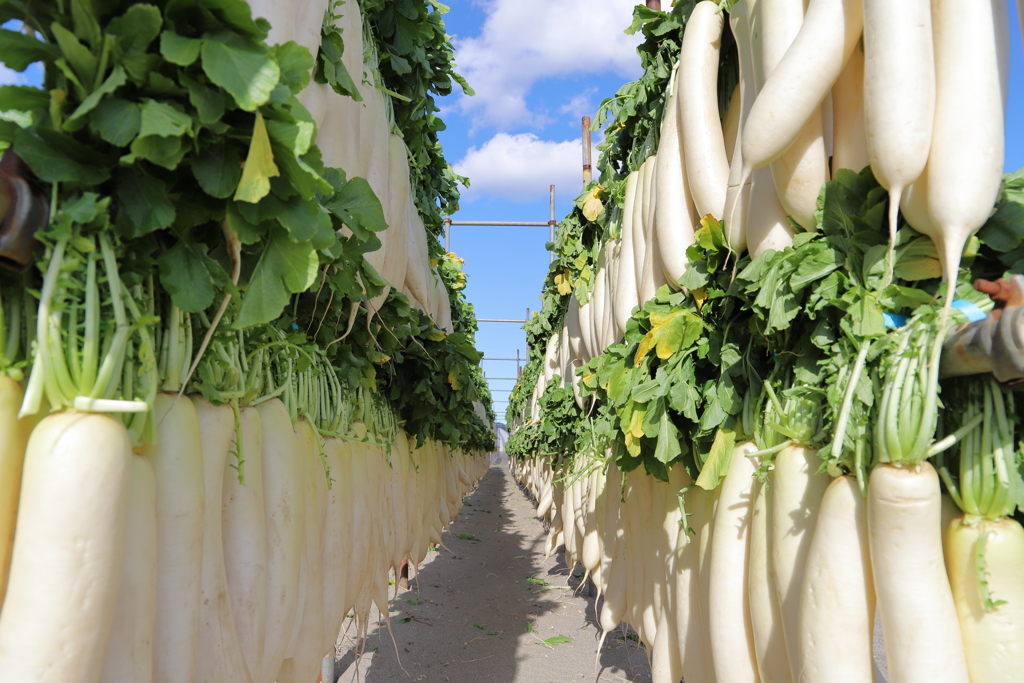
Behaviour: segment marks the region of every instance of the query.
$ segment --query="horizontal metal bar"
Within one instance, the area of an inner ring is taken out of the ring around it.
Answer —
[[[528,360],[524,358],[486,358],[486,357],[480,360],[487,361],[516,361],[525,363]]]
[[[517,381],[520,379],[518,378],[513,378],[491,377],[486,377],[485,379],[489,381],[491,380],[502,381]]]
[[[550,222],[520,222],[498,221],[456,221],[452,220],[449,225],[456,226],[489,227],[549,227]]]
[[[511,319],[480,319],[479,318],[475,319],[477,322],[500,323],[524,323],[528,322],[527,320]]]
[[[515,389],[489,389],[492,393],[496,391],[499,392],[511,392]]]

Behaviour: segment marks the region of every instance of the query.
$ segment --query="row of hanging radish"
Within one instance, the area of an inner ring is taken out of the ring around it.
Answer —
[[[582,306],[573,294],[563,329],[548,348],[545,371],[535,388],[534,405],[553,373],[565,377],[621,338],[633,308],[651,299],[660,285],[676,285],[687,266],[686,251],[703,216],[724,220],[731,248],[740,253],[747,249],[752,256],[793,245],[794,223],[806,230],[816,230],[814,214],[820,189],[841,168],[858,172],[870,163],[877,179],[892,195],[890,228],[894,240],[896,212],[900,207],[911,226],[935,240],[947,283],[953,284],[967,238],[986,221],[998,196],[1003,169],[1005,113],[1009,66],[1009,22],[1006,0],[982,0],[967,13],[954,0],[738,0],[727,16],[740,55],[740,79],[724,119],[719,117],[717,88],[719,55],[726,16],[715,1],[698,2],[685,28],[681,54],[669,85],[658,150],[628,175],[619,236],[604,243],[589,300]]]
[[[1024,530],[1003,511],[962,515],[949,497],[941,494],[936,469],[926,460],[881,464],[872,471],[866,499],[852,477],[822,474],[817,452],[794,445],[776,454],[766,480],[753,476],[762,464],[752,443],[736,446],[723,484],[710,492],[694,485],[680,465],[672,468],[666,484],[640,470],[621,474],[606,454],[575,454],[571,468],[555,471],[543,456],[514,463],[513,472],[538,500],[538,516],[550,520],[549,552],[564,544],[569,566],[582,563],[604,597],[600,626],[606,631],[627,622],[650,649],[655,683],[862,682],[873,681],[872,633],[877,603],[882,619],[890,681],[1019,682],[1024,663]],[[602,246],[590,299],[581,306],[573,294],[561,331],[550,338],[531,401],[510,427],[543,418],[537,401],[554,375],[570,380],[583,407],[574,371],[621,338],[632,312],[665,283],[676,289],[702,216],[723,220],[732,250],[753,255],[790,246],[796,229],[813,230],[820,187],[840,169],[859,171],[869,164],[891,198],[889,224],[893,239],[899,210],[912,227],[934,239],[948,287],[947,311],[965,242],[988,218],[1000,191],[1009,64],[1009,22],[1006,0],[983,0],[968,6],[949,0],[738,0],[725,15],[714,1],[698,2],[686,25],[679,61],[669,83],[659,149],[627,175],[620,233]],[[717,86],[720,45],[726,20],[738,45],[739,83],[724,117],[719,115]],[[986,604],[988,591],[1003,596],[1004,604]]]
[[[160,394],[155,405],[161,438],[134,453],[123,423],[105,415],[66,411],[46,417],[34,425],[28,420],[6,424],[23,454],[4,452],[3,486],[15,493],[13,506],[7,498],[3,512],[5,572],[0,583],[0,681],[139,683],[147,682],[314,683],[323,657],[332,652],[348,614],[355,618],[356,632],[365,634],[372,604],[388,615],[389,575],[407,560],[413,572],[462,506],[462,498],[485,472],[489,461],[430,442],[419,448],[401,430],[386,442],[319,436],[306,420],[293,421],[277,398],[240,410],[237,423],[231,405],[216,406],[203,399]]]
[[[363,40],[366,30],[357,0],[349,0],[334,8],[337,28],[341,29],[344,45],[343,63],[356,85],[362,102],[337,94],[330,85],[311,82],[297,97],[313,117],[319,132],[317,141],[325,166],[344,169],[349,176],[366,178],[382,205],[388,229],[377,234],[383,244],[380,249],[366,254],[366,259],[393,288],[405,294],[412,305],[428,314],[441,329],[453,332],[449,297],[435,267],[431,267],[426,229],[415,203],[416,198],[410,186],[408,148],[394,125],[390,96],[379,88],[378,59],[371,39]],[[320,49],[322,21],[332,0],[305,0],[301,2],[273,2],[269,0],[249,0],[253,16],[266,18],[272,25],[267,44],[295,41],[316,55]],[[389,289],[368,304],[375,310],[386,299]]]

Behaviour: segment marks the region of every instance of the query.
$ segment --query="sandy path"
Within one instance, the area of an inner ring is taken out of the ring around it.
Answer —
[[[569,577],[562,554],[547,559],[543,557],[545,531],[534,515],[535,507],[502,466],[491,467],[444,538],[448,550],[430,554],[419,575],[419,590],[402,591],[392,605],[392,622],[403,665],[409,676],[400,668],[386,628],[369,637],[365,654],[357,661],[351,649],[337,662],[340,682],[374,683],[407,680],[443,683],[578,683],[595,680],[594,655],[600,633],[595,620],[594,599],[576,592],[583,569],[577,566],[577,576]],[[646,655],[619,631],[610,634],[601,656],[601,681],[651,682]],[[554,638],[557,644],[545,645],[542,641]],[[561,635],[572,640],[558,644]],[[528,623],[537,633],[528,632]]]

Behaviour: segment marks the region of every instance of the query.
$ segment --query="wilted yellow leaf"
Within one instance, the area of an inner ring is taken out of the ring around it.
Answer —
[[[587,220],[592,221],[596,220],[604,208],[603,203],[597,195],[601,188],[599,186],[592,189],[583,204],[583,213]]]
[[[270,178],[279,176],[280,172],[274,161],[273,153],[264,120],[261,114],[257,110],[253,135],[241,177],[234,196],[234,200],[252,203],[258,202],[270,192]]]
[[[703,309],[702,308],[703,304],[707,298],[706,288],[701,288],[690,291],[694,298],[699,311]]]

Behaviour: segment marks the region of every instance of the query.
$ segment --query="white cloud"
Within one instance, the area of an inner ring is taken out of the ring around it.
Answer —
[[[480,199],[501,199],[516,202],[536,201],[547,196],[549,185],[554,184],[559,197],[576,196],[582,189],[582,153],[580,140],[570,140],[562,142],[543,140],[531,133],[512,134],[499,133],[479,147],[470,148],[463,159],[455,165],[455,172],[470,178],[471,187],[463,191],[462,202],[467,204]]]
[[[630,23],[635,0],[565,0],[556,3],[549,0],[494,0],[486,5],[488,14],[479,36],[468,38],[455,38],[456,62],[477,94],[471,98],[464,97],[459,100],[459,108],[473,119],[473,128],[492,126],[502,130],[526,127],[535,129],[548,121],[544,116],[529,109],[526,99],[533,85],[540,80],[555,77],[571,77],[610,72],[624,78],[639,74],[639,62],[635,50],[641,39],[640,35],[628,36],[622,32]]]

